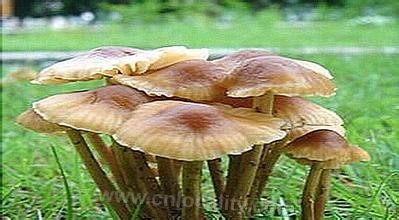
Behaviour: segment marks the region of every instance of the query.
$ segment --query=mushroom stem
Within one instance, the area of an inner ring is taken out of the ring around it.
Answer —
[[[281,143],[271,143],[273,144],[266,145],[261,160],[259,167],[256,174],[254,182],[252,186],[248,201],[247,210],[248,214],[251,215],[255,207],[256,203],[261,196],[264,188],[266,187],[267,183],[275,165],[282,154],[284,145]]]
[[[263,145],[255,145],[252,150],[246,152],[242,154],[242,157],[240,165],[240,172],[238,177],[236,186],[235,187],[230,198],[230,203],[237,203],[236,207],[232,207],[230,214],[232,218],[242,218],[247,217],[245,211],[247,205],[249,193],[252,185],[255,178],[256,173],[260,160],[261,154],[262,156]]]
[[[138,182],[142,182],[144,185],[143,189],[144,195],[148,195],[146,197],[149,204],[147,205],[151,208],[155,210],[157,219],[167,219],[169,218],[168,214],[167,209],[162,202],[164,200],[158,200],[161,195],[162,197],[161,190],[159,184],[154,175],[151,169],[147,163],[145,157],[145,153],[128,149],[127,152],[129,160],[133,161],[136,166],[138,176],[132,178],[138,178]]]
[[[142,202],[144,202],[143,215],[149,215],[147,217],[161,219],[167,219],[168,217],[166,212],[161,208],[157,207],[158,201],[152,201],[155,199],[155,195],[160,195],[160,190],[157,182],[155,178],[152,174],[150,168],[145,160],[145,156],[143,153],[134,151],[126,147],[120,145],[114,141],[113,147],[117,149],[116,151],[118,159],[121,163],[123,169],[122,169],[126,182],[132,190],[134,196],[138,196],[133,198],[132,205],[137,205]],[[130,194],[129,197],[130,200]]]
[[[249,151],[242,154],[241,157],[240,169],[236,187],[232,194],[233,194],[230,199],[230,202],[237,200],[238,209],[233,209],[233,216],[239,216],[246,215],[245,211],[248,204],[248,202],[250,191],[255,179],[256,173],[258,169],[264,146],[263,144],[259,145],[254,145],[253,149]],[[272,115],[274,97],[272,92],[267,92],[262,96],[258,97],[254,97],[253,104],[253,108],[260,112],[264,113],[268,115]]]
[[[328,200],[331,182],[331,169],[324,169],[321,174],[317,191],[315,204],[314,211],[314,216],[315,220],[319,220],[323,219],[324,216],[325,206]]]
[[[167,205],[170,209],[171,214],[174,216],[180,215],[181,211],[181,196],[179,184],[179,172],[175,168],[176,165],[172,159],[161,157],[156,157],[157,162],[157,166],[160,180],[161,187],[168,200]]]
[[[268,92],[263,95],[258,97],[254,97],[253,102],[253,108],[262,113],[269,114],[267,115],[272,115],[273,111],[273,108],[274,96],[272,92]]]
[[[114,159],[112,153],[108,148],[99,135],[95,133],[89,132],[86,135],[90,142],[98,153],[101,158],[106,164],[110,165]]]
[[[120,219],[124,220],[130,219],[130,214],[129,210],[124,203],[119,200],[117,194],[118,192],[112,183],[108,178],[96,160],[79,131],[73,130],[68,130],[67,133],[72,143],[75,147],[91,176],[99,188],[104,197],[108,201],[115,211],[120,218]]]
[[[203,161],[194,161],[192,162],[184,162],[183,167],[183,197],[182,204],[183,202],[182,217],[183,220],[195,220],[202,219],[203,217],[201,199],[201,183],[202,165]]]
[[[220,207],[221,203],[220,202],[222,194],[224,190],[225,179],[222,167],[221,168],[221,163],[222,161],[219,157],[218,159],[210,160],[207,161],[208,167],[210,171],[210,176],[211,174],[212,181],[214,188],[215,194],[217,201],[218,206]]]
[[[114,141],[111,146],[112,151],[115,156],[117,165],[120,167],[121,173],[125,183],[130,190],[131,191],[135,193],[139,193],[139,191],[137,188],[137,184],[135,183],[135,179],[128,177],[132,174],[135,175],[137,174],[131,172],[136,170],[131,168],[133,166],[126,158],[125,150],[124,148],[120,146]]]
[[[315,220],[314,211],[314,198],[321,172],[322,172],[322,168],[319,163],[314,163],[311,167],[311,168],[307,177],[303,192],[302,199],[302,219],[305,220]]]
[[[240,169],[241,155],[229,155],[229,160],[228,173],[227,175],[225,188],[223,192],[221,200],[219,205],[221,213],[227,218],[228,218],[230,210],[234,209],[235,208],[231,198],[232,194],[234,191],[237,184],[237,180],[239,175],[240,175]]]
[[[89,140],[99,154],[101,158],[105,161],[109,168],[119,188],[124,192],[128,192],[126,184],[124,181],[123,176],[121,172],[120,167],[117,163],[114,153],[112,152],[110,148],[108,148],[99,135],[95,133],[89,132],[87,136]]]

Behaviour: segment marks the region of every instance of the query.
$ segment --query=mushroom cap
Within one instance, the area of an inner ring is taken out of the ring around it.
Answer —
[[[290,129],[284,129],[287,133],[287,135],[284,140],[285,140],[285,144],[287,144],[291,142],[296,140],[298,138],[306,135],[312,132],[319,130],[327,130],[335,132],[342,136],[345,136],[345,129],[343,126],[337,125],[305,125],[303,126],[297,127]]]
[[[300,97],[291,97],[276,95],[274,98],[273,115],[282,119],[288,122],[286,126],[283,127],[286,129],[291,129],[299,127],[308,126],[339,126],[344,124],[343,119],[334,112],[312,102]]]
[[[253,106],[253,97],[241,98],[232,97],[224,96],[220,96],[210,101],[213,102],[220,103],[224,104],[229,105],[236,108],[242,107],[243,108],[252,108]]]
[[[343,126],[344,123],[342,119],[334,112],[316,104],[300,97],[292,97],[282,96],[276,95],[274,101],[273,115],[286,121],[287,123],[281,128],[287,132],[287,135],[285,139],[286,143],[290,143],[300,137],[317,130],[329,130],[337,133],[344,137],[345,133],[345,130]]]
[[[224,83],[224,87],[228,88],[227,95],[233,97],[239,97],[260,96],[270,91],[276,94],[290,96],[306,96],[310,95],[327,96],[335,95],[335,87],[328,77],[313,70],[295,62],[291,59],[278,56],[261,56],[246,60],[240,65],[233,69]]]
[[[283,127],[283,129],[290,129],[299,128],[305,126],[339,126],[344,124],[342,118],[334,112],[312,102],[300,97],[291,97],[279,95],[275,95],[273,103],[273,116],[283,119],[287,122]],[[253,104],[253,97],[244,98],[221,96],[211,101],[217,102],[237,107],[251,108]]]
[[[92,90],[55,95],[33,103],[34,110],[47,121],[76,129],[100,133],[111,134],[121,125],[136,107],[136,106],[154,100],[152,98],[139,91],[133,89],[129,87],[121,85],[111,85]]]
[[[109,46],[110,47],[99,47],[70,59],[55,64],[41,71],[37,77],[32,83],[41,84],[55,84],[79,81],[84,81],[100,79],[104,76],[112,76],[119,73],[127,75],[141,74],[149,70],[155,70],[188,59],[207,59],[208,55],[207,50],[201,49],[188,49],[184,47],[166,47],[148,51],[133,48]]]
[[[113,136],[115,140],[121,144],[146,153],[168,158],[187,161],[215,159],[228,154],[240,154],[251,149],[252,145],[257,144],[269,143],[281,139],[285,136],[285,132],[279,129],[283,122],[282,120],[275,118],[256,112],[252,109],[242,108],[234,108],[224,105],[210,105],[178,101],[156,101],[141,105],[132,113],[130,118],[123,124]]]
[[[45,120],[31,108],[26,111],[22,113],[16,118],[16,122],[26,128],[32,130],[36,132],[50,134],[59,134],[64,132],[66,128],[53,123],[49,122]]]
[[[315,162],[321,162],[323,168],[330,169],[335,169],[349,163],[360,161],[366,161],[370,159],[369,154],[357,146],[352,145],[348,143],[342,135],[330,130],[317,130],[309,133],[294,140],[294,141],[287,145],[286,150],[286,154],[301,163],[306,164],[311,164]]]
[[[319,64],[312,62],[301,60],[293,59],[289,59],[294,62],[295,62],[300,65],[310,70],[326,77],[329,79],[333,79],[333,77],[330,72],[330,71],[326,69],[326,68]]]
[[[119,47],[109,46],[107,47],[102,47],[96,48],[67,60],[57,63],[46,68],[40,72],[36,79],[32,81],[32,83],[39,84],[57,84],[78,81],[83,81],[100,79],[105,75],[113,75],[118,73],[120,71],[117,65],[122,59],[126,65],[139,62],[139,59],[142,63],[146,58],[140,60],[138,54],[146,53],[142,50],[125,47]]]
[[[244,61],[248,59],[249,59],[262,56],[271,56],[275,54],[265,50],[251,49],[246,49],[244,50],[240,50],[236,52],[227,55],[219,59],[212,61],[213,63],[224,66],[227,70],[231,70],[232,69]]]
[[[134,76],[118,75],[113,78],[114,79],[121,84],[130,86],[137,89],[145,92],[150,95],[184,98],[194,100],[211,100],[216,97],[222,95],[225,90],[220,85],[226,76],[224,68],[211,62],[202,60],[187,60],[156,71],[141,75]]]
[[[345,130],[342,126],[344,123],[342,119],[334,112],[300,97],[292,97],[277,95],[274,96],[273,111],[273,115],[287,122],[281,128],[286,131],[287,135],[284,140],[286,144],[300,137],[316,130],[329,130],[334,131],[343,136],[345,135]],[[243,98],[237,98],[222,96],[212,101],[237,107],[252,108],[253,97]]]
[[[166,47],[155,49],[154,52],[160,54],[160,58],[150,65],[149,70],[155,70],[163,68],[174,64],[182,61],[196,59],[206,60],[209,56],[209,53],[207,49],[189,49],[183,46],[169,46],[171,47]]]

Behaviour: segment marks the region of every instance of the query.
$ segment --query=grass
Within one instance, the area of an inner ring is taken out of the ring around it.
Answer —
[[[381,26],[375,25],[352,25],[347,22],[319,22],[293,23],[270,21],[266,19],[243,18],[242,20],[232,23],[196,22],[174,22],[151,24],[122,25],[108,24],[101,28],[82,28],[60,31],[43,30],[34,32],[25,32],[3,35],[3,51],[10,51],[65,50],[83,50],[105,45],[122,45],[136,47],[151,48],[169,45],[186,45],[190,47],[277,47],[281,48],[318,46],[318,47],[341,46],[361,46],[365,47],[394,46],[399,45],[399,24],[395,23]],[[78,44],[75,42],[83,42]]]
[[[399,70],[397,66],[398,55],[375,55],[344,56],[326,55],[300,57],[322,63],[330,69],[335,76],[335,81],[339,89],[337,96],[328,99],[314,98],[313,100],[338,112],[346,122],[347,136],[351,142],[360,145],[370,153],[372,158],[372,162],[354,164],[334,172],[332,199],[327,206],[331,219],[392,219],[399,216],[399,109]],[[13,219],[38,218],[44,219],[65,217],[68,213],[68,205],[62,177],[51,150],[51,145],[55,146],[71,190],[75,218],[106,219],[111,217],[93,184],[74,150],[63,137],[47,137],[22,129],[13,122],[15,117],[30,106],[33,101],[57,93],[95,87],[103,83],[98,81],[54,86],[43,86],[33,85],[23,82],[3,85],[2,96],[2,114],[3,136],[2,141],[3,175],[1,216]],[[300,214],[300,196],[307,168],[297,164],[284,156],[278,164],[256,215],[259,219],[272,218],[283,213],[292,216]],[[221,216],[215,208],[209,174],[205,172],[203,186],[207,216],[216,218]],[[13,67],[5,66],[4,73],[8,72]]]

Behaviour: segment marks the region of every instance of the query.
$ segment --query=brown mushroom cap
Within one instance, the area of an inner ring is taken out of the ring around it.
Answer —
[[[238,154],[250,150],[252,145],[266,143],[281,139],[285,136],[285,133],[279,129],[283,122],[282,120],[270,117],[264,114],[256,113],[253,109],[239,108],[233,108],[223,105],[210,105],[187,102],[175,101],[157,101],[141,105],[132,113],[130,117],[113,136],[115,140],[121,144],[146,153],[168,158],[191,161],[196,160],[208,160],[218,158],[224,155],[231,154]]]
[[[268,56],[275,55],[269,51],[252,49],[247,49],[245,50],[240,50],[236,52],[230,54],[219,59],[212,61],[213,63],[224,66],[227,70],[230,70],[246,60],[249,59],[262,56]]]
[[[136,107],[137,105],[151,101],[154,99],[141,92],[122,85],[113,85],[87,91],[62,94],[55,95],[33,103],[34,110],[47,121],[61,125],[74,128],[78,130],[82,130],[101,133],[112,134],[125,120]]]
[[[324,168],[333,169],[338,168],[343,165],[353,162],[360,161],[366,161],[370,159],[368,153],[358,147],[350,144],[339,134],[330,130],[316,130],[296,139],[287,146],[286,150],[286,154],[301,163],[307,164],[311,164],[315,162],[322,162]]]
[[[239,97],[260,96],[270,91],[276,94],[291,96],[305,96],[309,95],[330,96],[335,94],[335,88],[329,78],[291,60],[291,59],[278,56],[261,56],[247,60],[232,70],[224,84],[227,89],[228,87],[227,95],[233,97]]]
[[[36,132],[50,134],[59,134],[64,132],[65,128],[56,124],[49,122],[45,120],[31,108],[26,111],[22,113],[16,118],[16,122],[26,128],[32,130]]]
[[[121,84],[130,86],[145,92],[151,95],[185,98],[193,100],[210,100],[218,96],[223,95],[224,91],[220,84],[226,76],[224,68],[211,62],[202,60],[187,60],[159,70],[146,74],[135,76],[116,75],[113,79],[114,79]]]
[[[303,126],[297,127],[290,129],[282,129],[287,132],[287,136],[285,138],[285,143],[287,144],[291,142],[296,140],[298,138],[315,131],[320,130],[327,130],[335,132],[341,135],[341,136],[345,136],[345,129],[343,126],[337,125],[322,125],[316,126],[312,125],[305,125]]]
[[[37,77],[32,83],[41,84],[56,84],[77,81],[83,81],[99,79],[103,78],[103,76],[112,76],[119,73],[127,75],[141,74],[149,70],[155,70],[188,59],[205,59],[209,56],[207,50],[201,49],[197,50],[193,50],[182,47],[166,47],[150,51],[146,51],[138,49],[125,47],[112,47],[104,47],[96,48],[86,53],[77,56],[71,59],[57,63],[41,71]]]

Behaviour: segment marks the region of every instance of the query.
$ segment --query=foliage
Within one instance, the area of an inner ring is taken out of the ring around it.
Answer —
[[[83,12],[88,11],[96,11],[98,8],[98,4],[102,2],[102,0],[99,1],[95,0],[34,0],[28,0],[30,1],[22,0],[15,0],[15,15],[22,18],[29,16],[38,17],[58,15],[77,15]]]
[[[125,0],[54,0],[56,1],[46,0],[42,1],[36,0],[28,1],[20,0],[16,0],[16,15],[20,17],[33,16],[44,16],[78,14],[86,11],[90,11],[100,13],[103,11],[118,13],[122,16],[122,22],[140,21],[147,22],[158,22],[166,17],[165,16],[180,19],[193,16],[199,16],[212,18],[216,18],[229,11],[239,11],[249,13],[261,11],[277,5],[282,9],[289,9],[298,13],[309,13],[315,8],[319,7],[319,12],[324,10],[324,14],[329,9],[342,11],[345,18],[349,18],[376,14],[380,15],[397,17],[399,9],[399,1],[395,0],[388,0],[384,1],[374,0],[324,0],[320,1],[312,0],[216,0],[195,0],[189,1],[167,0],[139,0],[135,1]],[[319,18],[329,18],[329,16],[316,16]]]
[[[376,15],[374,14],[389,16],[394,16],[398,17],[399,15],[399,1],[395,0],[386,0],[382,1],[378,0],[345,0],[346,14],[347,17],[361,16],[372,15]]]
[[[106,12],[119,14],[120,17],[118,22],[125,23],[131,23],[139,21],[150,22],[159,22],[162,18],[158,15],[162,8],[162,5],[157,4],[155,1],[145,1],[142,3],[126,5],[117,5],[105,3],[100,5],[100,8]]]

